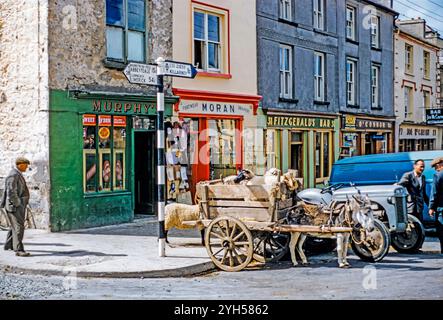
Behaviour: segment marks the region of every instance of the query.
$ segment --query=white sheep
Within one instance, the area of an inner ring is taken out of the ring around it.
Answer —
[[[203,246],[204,244],[204,234],[205,228],[200,219],[200,212],[199,205],[190,205],[178,203],[172,203],[165,206],[165,234],[166,242],[169,243],[167,236],[168,231],[174,228],[182,230],[187,229],[192,229],[196,227],[201,233],[201,238]],[[186,221],[197,221],[195,226],[184,224],[182,223]]]

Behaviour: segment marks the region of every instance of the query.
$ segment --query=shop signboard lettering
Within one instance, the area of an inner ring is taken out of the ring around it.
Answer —
[[[245,115],[243,116],[252,115],[252,105],[242,104],[228,103],[218,102],[196,101],[181,101],[179,107],[179,112],[184,113],[202,114],[217,115]]]
[[[373,129],[390,130],[394,127],[392,122],[376,120],[358,119],[357,117],[355,129]]]
[[[267,121],[267,127],[294,128],[324,128],[333,129],[335,125],[335,119],[320,118],[316,118],[296,116],[268,116]]]
[[[128,102],[111,101],[103,100],[92,100],[92,111],[95,112],[111,113],[132,114],[139,114],[156,115],[156,105],[152,103]]]
[[[400,139],[434,139],[436,138],[438,133],[438,129],[434,128],[420,127],[418,127],[400,126],[399,133]]]
[[[437,124],[443,124],[443,109],[426,109],[426,124],[432,125]]]

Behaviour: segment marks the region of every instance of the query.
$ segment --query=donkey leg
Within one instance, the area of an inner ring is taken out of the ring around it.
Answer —
[[[344,262],[343,262],[344,244],[344,237],[342,233],[338,233],[337,236],[337,253],[338,263],[340,268],[344,268],[345,266]]]
[[[308,264],[308,261],[306,256],[304,253],[303,249],[303,245],[307,237],[307,235],[305,234],[301,234],[300,238],[297,244],[297,251],[299,254],[301,258],[303,264],[306,265]]]
[[[347,254],[349,246],[350,233],[345,233],[344,236],[344,247],[343,258],[343,262],[345,266],[350,266],[349,262],[347,260]]]
[[[296,246],[301,233],[299,232],[291,232],[291,237],[289,245],[291,260],[294,266],[296,266],[298,265],[295,252]]]

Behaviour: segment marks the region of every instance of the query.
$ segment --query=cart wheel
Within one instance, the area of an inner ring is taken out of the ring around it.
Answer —
[[[251,233],[247,228],[244,223],[237,219],[232,217],[218,217],[210,223],[206,230],[205,239],[206,248],[209,256],[215,265],[222,270],[231,272],[243,270],[251,261],[253,256],[253,246]]]
[[[276,262],[282,259],[289,250],[290,235],[288,233],[270,232],[259,232],[256,234],[254,234],[254,257],[260,262]]]

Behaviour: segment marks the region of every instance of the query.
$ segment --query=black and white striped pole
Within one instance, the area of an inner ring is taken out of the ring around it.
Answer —
[[[159,257],[166,257],[165,250],[165,192],[165,150],[164,115],[164,85],[163,80],[165,72],[165,61],[161,56],[156,60],[157,66],[157,132],[157,203],[159,227]]]

